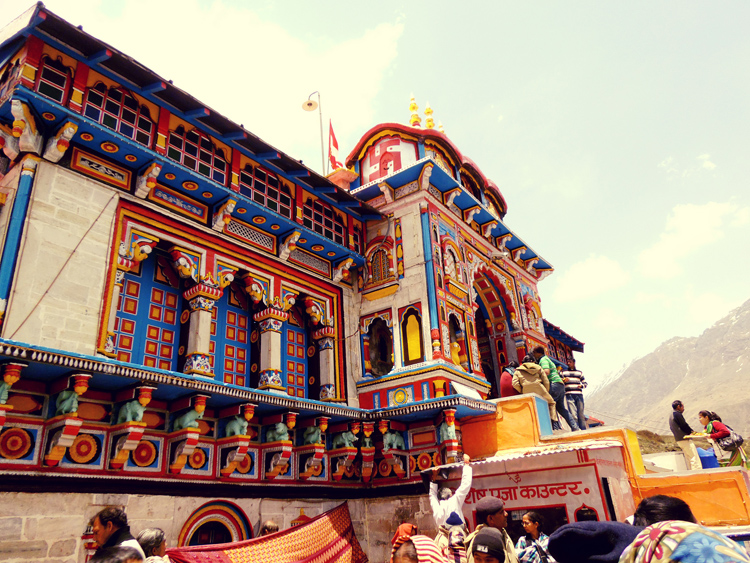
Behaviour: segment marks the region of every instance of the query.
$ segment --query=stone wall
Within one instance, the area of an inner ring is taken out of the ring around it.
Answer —
[[[81,537],[91,517],[105,506],[116,505],[125,507],[134,536],[146,527],[160,527],[166,532],[168,545],[174,546],[184,524],[195,510],[210,500],[228,500],[238,505],[245,513],[257,534],[261,521],[271,519],[286,529],[300,514],[301,508],[307,516],[314,517],[338,505],[341,501],[314,499],[295,500],[180,497],[116,494],[63,493],[7,493],[0,493],[0,561],[10,563],[84,563],[85,553]],[[390,554],[390,541],[396,528],[401,522],[408,521],[418,525],[421,534],[435,535],[427,496],[396,497],[348,500],[350,512],[357,537],[371,562],[387,561]]]
[[[21,244],[22,258],[17,267],[2,333],[4,338],[85,354],[95,354],[111,238],[111,232],[118,196],[114,189],[42,160],[37,166],[26,225]]]

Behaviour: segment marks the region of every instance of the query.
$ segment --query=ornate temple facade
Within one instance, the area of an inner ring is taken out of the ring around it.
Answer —
[[[295,517],[306,499],[362,499],[421,493],[419,471],[455,461],[465,450],[486,457],[499,448],[474,444],[461,428],[497,414],[501,368],[540,344],[562,365],[584,344],[542,317],[538,285],[554,268],[504,222],[509,207],[499,188],[434,125],[430,108],[421,115],[412,99],[410,124],[382,123],[364,134],[341,168],[324,178],[117,50],[38,5],[7,26],[0,36],[0,364],[0,478],[4,494],[69,492],[191,499],[173,535],[182,544],[205,540],[200,527],[220,513],[233,540],[252,534],[251,520],[263,512],[256,504],[207,503],[201,497],[297,500]],[[633,501],[618,495],[614,503],[592,497],[601,518],[613,518]],[[528,422],[537,429],[534,441],[553,435],[544,408]],[[571,500],[569,519],[581,508]],[[628,481],[624,469],[610,478]]]

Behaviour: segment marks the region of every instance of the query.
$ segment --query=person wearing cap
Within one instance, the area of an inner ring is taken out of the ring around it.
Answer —
[[[501,532],[495,528],[485,527],[477,533],[472,544],[472,548],[471,555],[475,563],[505,563],[506,555],[505,550],[504,539]]]
[[[490,496],[485,496],[478,501],[476,505],[476,514],[477,528],[466,538],[465,542],[468,559],[468,563],[474,563],[473,549],[473,545],[477,537],[482,530],[490,528],[500,532],[504,549],[504,559],[505,563],[518,563],[518,558],[516,554],[514,544],[506,530],[508,514],[504,507],[504,503],[498,498]]]
[[[434,520],[438,529],[446,524],[447,519],[453,512],[464,522],[462,511],[462,507],[467,496],[471,489],[472,477],[472,469],[470,463],[470,457],[464,453],[463,458],[464,463],[461,481],[459,486],[453,495],[448,487],[443,487],[439,489],[434,480],[429,483],[429,498]],[[429,473],[423,472],[423,475],[429,475]]]

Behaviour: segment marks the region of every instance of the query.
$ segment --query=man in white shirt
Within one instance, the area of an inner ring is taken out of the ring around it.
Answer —
[[[451,513],[455,512],[461,519],[465,523],[462,511],[462,507],[467,496],[471,489],[472,477],[472,469],[470,465],[470,457],[465,453],[463,457],[464,465],[462,475],[461,482],[455,493],[451,495],[451,490],[446,487],[438,489],[438,485],[434,481],[430,482],[429,493],[430,504],[433,513],[433,517],[438,528],[444,526]]]

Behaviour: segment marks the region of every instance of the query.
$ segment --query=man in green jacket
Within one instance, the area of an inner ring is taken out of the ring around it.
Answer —
[[[567,410],[565,402],[565,385],[555,366],[554,362],[545,354],[545,350],[541,345],[533,349],[533,354],[537,362],[547,374],[550,384],[550,393],[555,401],[556,407],[558,414],[564,417],[572,431],[578,431],[579,428],[575,419]],[[560,421],[552,421],[553,429],[561,429]]]

